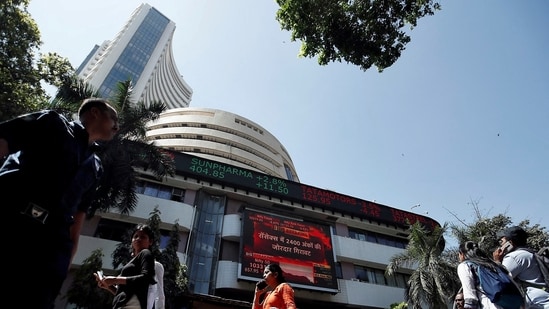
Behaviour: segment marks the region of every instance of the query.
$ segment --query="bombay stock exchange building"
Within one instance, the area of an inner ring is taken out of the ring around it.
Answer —
[[[180,229],[179,260],[188,266],[190,298],[181,308],[250,308],[255,284],[258,280],[266,263],[280,263],[289,281],[294,286],[297,306],[301,309],[316,308],[389,308],[390,304],[403,301],[405,285],[413,269],[402,268],[395,276],[385,278],[384,271],[391,257],[404,251],[408,241],[407,221],[420,221],[430,228],[440,225],[431,218],[301,183],[289,154],[279,141],[257,123],[229,112],[212,109],[188,107],[193,92],[177,72],[171,51],[171,42],[175,25],[162,14],[148,4],[142,4],[133,13],[115,39],[95,48],[79,69],[79,74],[108,94],[117,80],[124,80],[127,73],[115,72],[118,67],[133,74],[137,81],[135,94],[142,100],[162,100],[170,107],[156,122],[149,124],[147,136],[158,146],[173,154],[177,175],[159,180],[147,170],[138,170],[140,177],[136,190],[139,198],[136,210],[128,215],[112,212],[98,213],[84,224],[77,253],[68,278],[56,303],[56,308],[73,308],[64,297],[72,281],[75,271],[94,250],[100,248],[103,252],[103,266],[107,272],[116,273],[112,266],[112,254],[125,231],[146,220],[156,206],[161,212],[161,247],[165,245],[173,225],[176,221]],[[135,44],[145,44],[147,52],[134,50]]]
[[[150,5],[144,3],[134,10],[129,19],[113,40],[104,41],[101,45],[96,45],[77,69],[78,76],[98,90],[102,97],[109,97],[116,91],[117,83],[131,78],[133,85],[133,100],[142,101],[146,104],[154,100],[158,100],[166,103],[169,108],[188,107],[192,97],[192,90],[180,74],[174,60],[172,46],[173,35],[175,30],[175,23]]]

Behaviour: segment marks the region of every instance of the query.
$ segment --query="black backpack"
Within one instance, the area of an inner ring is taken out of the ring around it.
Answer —
[[[545,285],[545,290],[549,291],[549,247],[542,247],[537,253],[533,252],[534,256],[535,257],[540,269],[540,271],[544,279]]]

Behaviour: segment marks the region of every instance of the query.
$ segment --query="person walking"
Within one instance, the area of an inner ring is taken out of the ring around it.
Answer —
[[[296,309],[294,297],[294,289],[287,283],[280,266],[273,263],[268,265],[264,268],[263,279],[262,281],[267,285],[256,284],[252,309],[268,309],[272,308],[283,309]]]
[[[115,295],[113,301],[113,309],[147,309],[147,305],[149,285],[155,283],[155,260],[150,248],[153,242],[154,233],[151,227],[144,224],[140,224],[136,228],[132,235],[132,240],[131,244],[132,250],[132,259],[122,267],[120,275],[116,276],[109,276],[101,277],[95,274],[95,277],[99,287],[104,289]]]
[[[147,305],[147,309],[165,309],[165,302],[164,283],[163,279],[164,275],[164,268],[162,264],[155,259],[154,265],[155,263],[155,278],[156,284],[149,285],[148,298]]]
[[[26,114],[0,123],[0,201],[3,211],[3,219],[11,224],[3,226],[4,235],[11,235],[4,240],[4,248],[8,248],[14,257],[9,260],[10,266],[17,270],[17,275],[12,277],[4,289],[5,294],[16,298],[18,307],[38,309],[51,309],[66,277],[78,245],[78,240],[86,212],[91,202],[102,171],[101,161],[95,153],[100,147],[97,141],[111,141],[118,130],[118,118],[116,110],[106,100],[99,98],[90,98],[83,101],[78,111],[78,121],[70,121],[60,114],[52,110],[47,110]]]
[[[479,275],[475,266],[487,269],[495,273],[502,270],[506,276],[508,272],[500,265],[488,257],[486,253],[480,249],[477,243],[470,241],[465,241],[459,245],[459,251],[458,255],[460,263],[457,268],[458,276],[461,283],[464,299],[463,309],[475,309],[479,308],[488,309],[506,309],[493,303],[483,290],[478,279]],[[517,287],[516,288],[517,295],[520,295]]]
[[[523,289],[526,295],[527,308],[534,309],[549,309],[549,287],[546,286],[542,273],[532,250],[527,247],[527,241],[528,235],[526,231],[518,226],[512,226],[501,231],[496,234],[500,245],[493,253],[493,259],[503,265],[511,274],[514,279]]]

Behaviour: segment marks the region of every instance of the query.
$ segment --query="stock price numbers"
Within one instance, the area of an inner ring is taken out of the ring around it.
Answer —
[[[222,179],[226,176],[224,172],[219,170],[201,166],[197,165],[191,165],[190,167],[189,165],[189,170],[193,171],[195,173],[204,175],[217,178]]]
[[[289,191],[287,185],[285,181],[281,179],[275,178],[270,177],[266,175],[258,175],[260,176],[256,176],[256,186],[258,189],[265,190],[281,194],[287,195]]]

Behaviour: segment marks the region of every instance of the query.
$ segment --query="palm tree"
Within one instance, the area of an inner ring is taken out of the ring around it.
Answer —
[[[452,265],[443,258],[443,252],[445,245],[445,241],[443,236],[447,228],[446,224],[442,227],[436,227],[431,231],[426,229],[419,221],[409,226],[409,243],[405,252],[396,255],[392,257],[385,273],[390,276],[396,272],[400,267],[415,268],[410,277],[405,293],[405,299],[410,307],[414,309],[418,309],[422,308],[422,304],[432,308],[447,308],[448,301],[459,288],[460,284],[457,275],[455,265]]]
[[[97,210],[106,211],[113,208],[124,214],[128,214],[135,210],[138,201],[135,189],[138,174],[134,168],[142,168],[150,170],[158,179],[175,175],[174,161],[168,152],[162,150],[146,139],[146,126],[147,122],[156,120],[167,107],[163,102],[155,101],[147,105],[143,102],[135,102],[130,99],[133,89],[131,79],[118,83],[118,87],[114,97],[110,98],[110,102],[119,112],[119,131],[111,141],[104,143],[102,149],[99,154],[103,162],[104,174],[101,180],[99,189],[92,204],[89,216],[93,216]],[[97,91],[77,77],[73,76],[65,81],[59,89],[52,103],[52,107],[70,116],[75,113],[83,99],[98,96]]]

